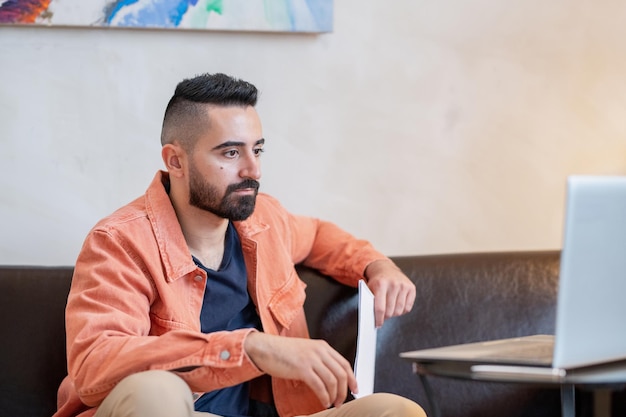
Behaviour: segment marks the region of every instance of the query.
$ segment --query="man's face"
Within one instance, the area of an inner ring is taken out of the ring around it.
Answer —
[[[264,144],[260,121],[254,108],[234,106],[224,107],[210,106],[209,111],[209,128],[204,136],[199,138],[189,158],[189,204],[223,218],[237,221],[247,219],[254,210],[261,175],[259,158]]]

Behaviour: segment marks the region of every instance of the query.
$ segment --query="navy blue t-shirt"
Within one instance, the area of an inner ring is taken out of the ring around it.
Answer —
[[[226,234],[224,254],[221,265],[217,271],[205,267],[194,256],[194,262],[206,271],[208,275],[201,313],[201,329],[203,333],[244,328],[254,328],[261,329],[260,320],[255,307],[247,291],[247,274],[240,242],[238,235],[234,227],[229,223]],[[195,402],[195,410],[219,415],[227,417],[238,417],[249,416],[249,383],[243,383],[238,385],[206,393]]]

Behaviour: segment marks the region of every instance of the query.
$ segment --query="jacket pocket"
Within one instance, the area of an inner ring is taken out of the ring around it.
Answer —
[[[289,329],[294,319],[302,314],[305,298],[305,292],[306,284],[300,280],[295,270],[290,272],[290,276],[285,285],[277,293],[273,295],[268,305],[268,307],[275,321],[284,328]]]

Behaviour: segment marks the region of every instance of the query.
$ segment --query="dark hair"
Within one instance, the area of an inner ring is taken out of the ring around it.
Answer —
[[[220,73],[199,75],[193,78],[183,80],[178,84],[172,97],[169,101],[165,111],[161,136],[161,145],[177,141],[188,150],[192,148],[201,130],[207,128],[208,118],[207,105],[226,106],[256,106],[258,92],[255,86],[245,81]]]

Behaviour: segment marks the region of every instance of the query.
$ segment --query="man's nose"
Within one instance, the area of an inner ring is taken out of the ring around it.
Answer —
[[[242,178],[249,178],[257,180],[261,178],[260,160],[258,155],[253,152],[246,155],[243,167],[240,174]]]

